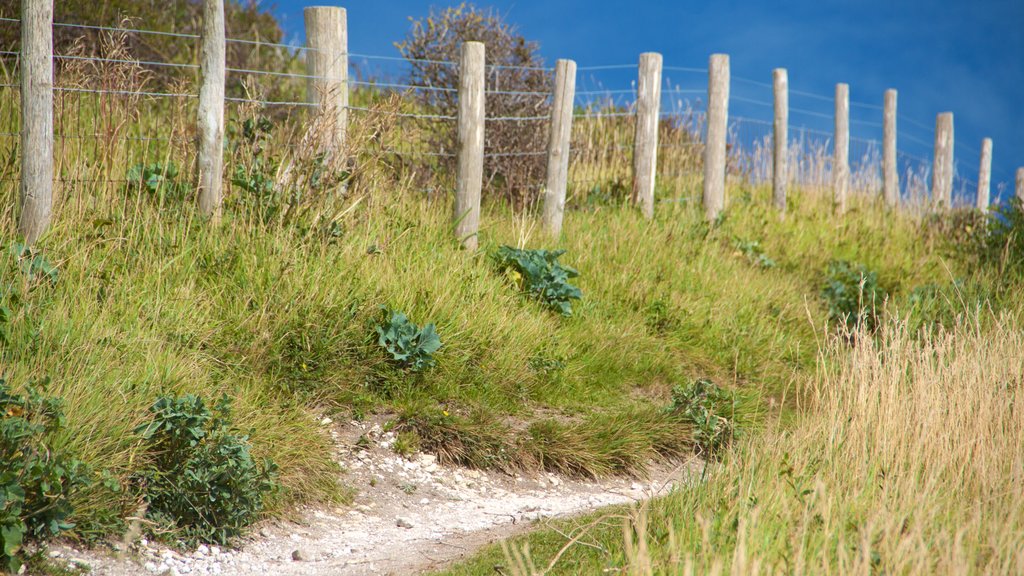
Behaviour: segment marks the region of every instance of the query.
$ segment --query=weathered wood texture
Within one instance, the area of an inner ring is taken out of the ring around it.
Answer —
[[[198,113],[199,143],[198,167],[199,173],[199,204],[201,213],[215,222],[220,220],[223,200],[223,160],[225,73],[225,24],[223,0],[204,0],[200,67],[202,79],[200,90]]]
[[[309,78],[307,82],[307,101],[319,105],[328,122],[329,128],[324,132],[329,141],[320,143],[329,149],[340,150],[344,148],[347,125],[347,115],[349,99],[348,74],[347,11],[342,8],[330,6],[305,7],[304,14],[306,37],[306,67]]]
[[[730,85],[730,69],[729,56],[724,54],[715,54],[710,57],[708,90],[707,121],[705,144],[703,200],[705,215],[708,221],[715,221],[725,206],[725,184],[728,126],[728,108]]]
[[[952,111],[938,114],[936,121],[935,140],[932,180],[932,196],[933,204],[938,207],[949,208],[952,201],[954,146],[954,128]]]
[[[657,53],[645,53],[640,55],[637,97],[637,102],[633,165],[633,202],[639,205],[644,216],[649,219],[653,217],[654,209],[654,196],[657,162],[658,128],[660,109],[662,65],[662,55]]]
[[[543,222],[548,233],[555,238],[560,237],[563,220],[567,186],[576,74],[576,63],[571,60],[558,60],[555,69],[555,83],[551,111],[546,182],[543,209]]]
[[[976,200],[976,207],[981,210],[988,210],[990,203],[991,175],[992,152],[993,150],[993,142],[991,138],[984,138],[981,147],[979,172],[977,193]]]
[[[780,212],[784,213],[786,209],[788,177],[788,120],[789,116],[788,79],[787,69],[779,68],[773,71],[774,114],[773,133],[773,204]]]
[[[483,170],[485,109],[484,103],[485,45],[479,42],[467,42],[462,45],[459,74],[458,113],[458,167],[453,219],[455,236],[467,250],[475,250],[478,245],[478,237]]]
[[[899,180],[897,164],[897,91],[889,88],[884,95],[883,118],[883,196],[886,206],[895,207],[899,204],[900,195]]]
[[[832,171],[835,209],[840,213],[844,213],[847,209],[850,180],[849,153],[849,85],[844,83],[838,83],[835,89],[834,140],[833,160]]]
[[[32,244],[45,232],[51,219],[53,195],[53,78],[52,35],[53,3],[49,0],[22,0],[21,104],[22,120],[21,143],[21,166],[19,232],[27,244]]]

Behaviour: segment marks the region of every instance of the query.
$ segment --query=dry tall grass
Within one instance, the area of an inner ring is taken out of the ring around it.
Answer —
[[[914,335],[894,320],[876,338],[862,337],[853,349],[837,337],[820,351],[819,375],[811,393],[812,405],[798,425],[750,439],[731,459],[715,469],[706,483],[688,487],[632,513],[623,532],[606,531],[598,542],[618,551],[618,560],[593,560],[625,574],[1024,574],[1024,334],[1011,319],[1000,318],[983,331],[978,321],[964,322],[954,330]],[[556,566],[554,573],[574,573],[583,565],[576,557],[571,565]],[[507,553],[510,566],[529,567],[518,552]]]

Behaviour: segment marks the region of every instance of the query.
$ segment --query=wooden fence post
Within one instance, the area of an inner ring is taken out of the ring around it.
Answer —
[[[22,119],[21,142],[21,166],[19,232],[26,244],[31,245],[46,231],[51,217],[53,192],[53,73],[52,40],[53,2],[49,0],[23,0],[21,10],[21,107]]]
[[[704,168],[703,201],[706,217],[709,222],[717,219],[725,204],[725,183],[728,128],[728,108],[730,85],[730,69],[729,56],[725,54],[712,54],[709,63],[709,73]]]
[[[834,193],[834,203],[837,211],[841,214],[846,212],[848,199],[850,177],[849,158],[849,85],[844,83],[838,83],[835,89],[834,149],[832,170]]]
[[[348,78],[347,11],[343,8],[331,6],[314,6],[304,8],[306,43],[307,97],[307,101],[318,105],[329,120],[329,142],[322,143],[332,150],[344,150],[349,96]]]
[[[983,138],[981,141],[981,166],[978,167],[978,195],[976,207],[980,210],[988,210],[988,206],[991,202],[992,182],[992,138]]]
[[[774,111],[773,140],[773,204],[780,212],[785,213],[787,200],[788,168],[788,71],[783,68],[773,70]]]
[[[633,201],[640,206],[644,216],[649,219],[653,217],[654,209],[654,192],[656,179],[657,161],[658,129],[660,110],[662,63],[662,55],[658,53],[645,53],[640,55],[639,66],[633,166]]]
[[[466,42],[462,45],[459,74],[458,111],[458,165],[456,194],[453,216],[455,237],[469,250],[475,250],[478,245],[481,194],[483,174],[485,109],[484,103],[485,45],[479,42]]]
[[[934,157],[932,180],[932,196],[933,204],[947,209],[951,207],[953,179],[954,137],[952,111],[938,114],[936,122]]]
[[[984,138],[982,142],[976,203],[976,207],[980,210],[988,210],[990,203],[991,173],[992,152],[993,142],[991,138]]]
[[[1020,202],[1024,202],[1024,167],[1019,167],[1016,172],[1016,178],[1015,193],[1017,198]]]
[[[897,160],[897,91],[889,88],[884,95],[883,130],[883,195],[886,206],[893,207],[898,206],[900,194]]]
[[[204,0],[201,57],[200,63],[202,80],[199,99],[198,120],[200,136],[198,165],[199,173],[199,200],[200,212],[216,223],[220,220],[223,197],[223,157],[225,78],[225,21],[223,0]]]
[[[558,238],[561,232],[566,195],[575,91],[576,63],[571,60],[559,59],[555,65],[555,84],[552,105],[548,148],[547,181],[544,195],[543,218],[544,225],[551,237]]]

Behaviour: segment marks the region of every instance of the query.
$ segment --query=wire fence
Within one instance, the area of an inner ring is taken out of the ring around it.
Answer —
[[[138,184],[147,167],[182,175],[194,172],[199,72],[195,35],[132,28],[56,23],[56,27],[100,33],[105,40],[92,45],[78,44],[70,51],[54,55],[56,173],[66,199],[99,186],[122,187]],[[395,175],[428,193],[444,193],[454,186],[457,140],[458,62],[341,52],[349,64],[347,117],[353,125],[374,124],[370,138]],[[229,186],[250,187],[254,170],[281,171],[287,162],[280,155],[298,155],[308,143],[308,129],[319,109],[309,86],[322,78],[308,73],[304,60],[308,47],[232,37],[226,42],[246,49],[244,64],[228,66],[226,160]],[[637,63],[578,67],[570,147],[569,202],[580,204],[629,195],[632,182],[634,135],[636,131]],[[486,69],[485,186],[519,202],[538,195],[545,181],[554,73],[550,67],[490,65]],[[663,66],[657,160],[658,198],[684,202],[698,197],[702,186],[708,70],[701,67]],[[771,83],[735,76],[731,80],[727,176],[755,185],[772,181],[773,95]],[[788,159],[792,184],[825,189],[832,184],[833,97],[795,88],[790,90]],[[882,105],[855,101],[850,103],[850,167],[852,188],[876,194],[881,187]],[[928,197],[935,126],[900,116],[898,164],[903,197]],[[1,51],[0,182],[19,181],[19,52]],[[954,171],[954,196],[965,203],[976,191],[980,151],[957,142]],[[194,58],[136,59],[130,37],[150,35],[170,36],[188,46],[180,52]],[[417,81],[426,69],[449,81],[438,84]],[[18,19],[0,18],[0,26],[19,26]]]

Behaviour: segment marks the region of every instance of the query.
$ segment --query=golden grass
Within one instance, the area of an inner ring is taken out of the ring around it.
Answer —
[[[1003,316],[982,331],[977,320],[965,321],[952,330],[912,335],[901,322],[890,322],[875,339],[863,335],[851,349],[841,337],[832,340],[821,349],[819,373],[810,395],[813,404],[795,428],[779,429],[748,440],[702,484],[690,486],[629,514],[621,532],[609,529],[587,540],[596,546],[578,547],[579,555],[566,554],[551,572],[564,573],[606,569],[623,574],[1024,574],[1024,336],[1014,320]],[[520,568],[549,563],[535,551],[533,561],[523,562],[522,546],[507,550],[506,561],[519,574],[548,573],[542,570]]]

